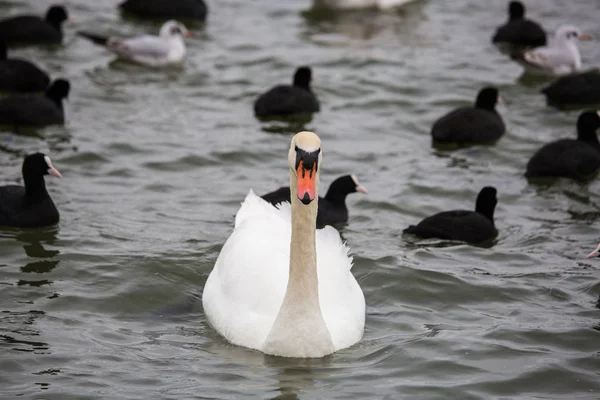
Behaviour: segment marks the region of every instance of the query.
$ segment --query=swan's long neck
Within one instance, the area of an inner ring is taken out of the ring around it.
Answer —
[[[289,278],[283,302],[272,328],[265,342],[265,353],[284,356],[301,353],[305,357],[311,357],[331,353],[333,346],[333,342],[322,315],[319,300],[316,250],[316,221],[318,206],[318,175],[316,179],[315,199],[306,206],[297,197],[297,187],[296,176],[292,170],[290,185],[291,190],[292,226],[290,249]]]
[[[300,301],[304,301],[312,303],[318,308],[318,286],[316,252],[316,223],[318,200],[316,199],[308,205],[304,205],[296,196],[296,188],[292,188],[291,204],[292,208],[292,226],[290,250],[289,278],[286,295],[296,297]]]

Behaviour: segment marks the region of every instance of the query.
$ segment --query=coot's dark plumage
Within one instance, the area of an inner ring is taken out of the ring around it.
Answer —
[[[501,117],[495,109],[496,104],[499,98],[498,91],[495,87],[486,87],[479,92],[474,106],[458,108],[445,115],[436,121],[432,128],[431,133],[434,143],[449,143],[462,145],[491,143],[499,139],[505,133],[505,126]]]
[[[11,185],[5,186],[0,186],[0,226],[27,227],[39,227],[57,224],[59,220],[59,213],[46,189],[44,175],[50,174],[60,178],[61,174],[53,167],[50,158],[41,153],[35,153],[25,157],[22,167],[24,186]]]
[[[50,82],[50,78],[48,74],[29,61],[18,59],[8,59],[6,45],[0,41],[0,92],[38,92],[45,91]]]
[[[304,114],[317,112],[321,109],[318,100],[311,89],[312,72],[310,68],[305,66],[297,69],[294,76],[293,85],[279,85],[274,87],[265,93],[259,96],[254,105],[254,111],[257,117],[280,116],[285,116],[297,114]]]
[[[405,229],[404,232],[416,235],[425,238],[435,238],[464,241],[470,243],[479,243],[492,239],[497,236],[498,232],[494,224],[494,213],[497,202],[496,196],[497,192],[494,187],[484,187],[477,197],[475,211],[459,210],[442,212],[428,217],[423,220],[416,226],[412,225]]]
[[[577,139],[563,139],[546,144],[536,152],[527,164],[526,177],[531,178],[554,178],[563,177],[581,181],[588,179],[600,169],[600,145],[595,131],[600,127],[600,117],[596,111],[585,111],[579,117],[577,123]]]
[[[560,108],[579,107],[596,105],[600,104],[600,72],[597,68],[589,71],[563,76],[559,78],[548,86],[542,89],[542,93],[544,93],[548,104]]]
[[[21,126],[41,126],[57,124],[64,124],[64,113],[62,100],[68,97],[70,86],[69,82],[63,79],[56,79],[46,91],[45,96],[37,95],[17,95],[5,97],[0,99],[0,125]]]
[[[208,10],[206,4],[203,0],[127,0],[118,5],[122,11],[136,16],[140,18],[163,19],[205,20]]]
[[[68,19],[68,15],[66,10],[63,6],[55,5],[49,8],[44,19],[37,16],[26,15],[7,18],[0,21],[0,40],[4,42],[9,46],[14,45],[56,44],[61,43],[63,38],[62,27],[62,23]]]
[[[546,33],[539,24],[531,20],[525,18],[525,7],[520,1],[510,1],[508,10],[509,19],[506,23],[498,28],[492,39],[493,43],[505,43],[513,46],[526,47],[537,47],[546,45]]]
[[[348,218],[348,210],[345,201],[347,195],[354,192],[367,193],[367,190],[360,184],[355,176],[351,175],[345,175],[332,182],[325,197],[319,197],[317,223],[317,227],[347,222]],[[289,185],[288,187],[282,187],[260,197],[274,205],[284,202],[290,202],[291,196]]]

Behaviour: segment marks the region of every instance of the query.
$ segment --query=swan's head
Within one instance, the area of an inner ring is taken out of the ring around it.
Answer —
[[[292,187],[296,189],[296,194],[299,200],[305,205],[310,204],[317,196],[317,192],[319,181],[319,176],[322,157],[321,142],[318,136],[312,132],[304,131],[296,134],[292,139],[288,157],[289,166],[293,173],[293,177]]]
[[[183,37],[191,37],[192,33],[181,23],[177,21],[173,20],[169,20],[163,24],[159,32],[159,36],[164,38]]]
[[[558,28],[555,34],[556,40],[561,43],[574,42],[578,40],[589,40],[592,38],[588,35],[582,33],[580,29],[574,26],[570,25],[563,25]]]

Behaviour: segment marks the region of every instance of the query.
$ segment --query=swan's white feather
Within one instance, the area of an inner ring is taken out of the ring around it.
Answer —
[[[289,273],[291,229],[291,208],[287,202],[276,208],[250,191],[235,218],[235,228],[225,244],[206,283],[203,295],[204,310],[210,324],[232,343],[251,348],[261,350],[277,316],[285,295]],[[347,347],[361,339],[364,327],[365,311],[365,300],[361,289],[351,272],[352,260],[348,255],[348,247],[342,242],[338,232],[333,228],[328,226],[317,231],[316,242],[319,301],[324,320],[332,338],[335,350]]]

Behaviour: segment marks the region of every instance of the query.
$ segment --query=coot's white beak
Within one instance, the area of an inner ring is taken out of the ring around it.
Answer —
[[[62,176],[61,174],[56,168],[52,167],[51,168],[47,170],[49,174],[55,176],[59,178],[62,178]]]
[[[45,156],[44,159],[48,167],[48,168],[47,172],[51,175],[55,176],[59,178],[62,178],[62,176],[60,172],[55,168],[54,168],[50,159],[48,156]]]
[[[351,177],[354,182],[356,186],[355,187],[356,192],[359,192],[364,194],[368,194],[368,192],[366,188],[360,184],[356,176],[355,175],[351,175]]]
[[[598,257],[600,253],[600,244],[596,249],[587,256],[587,258],[591,258]]]

